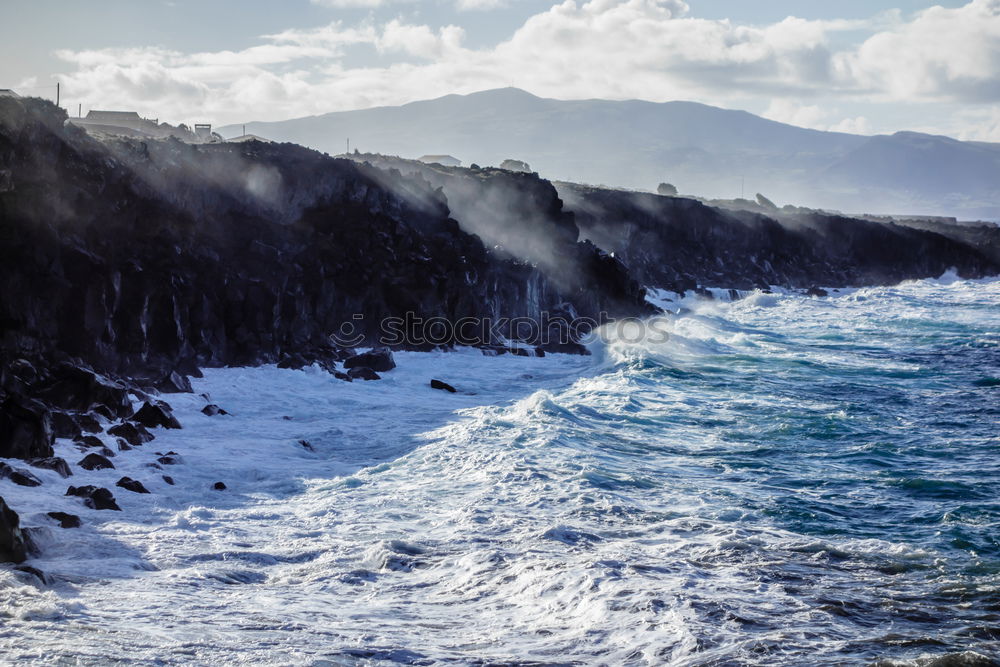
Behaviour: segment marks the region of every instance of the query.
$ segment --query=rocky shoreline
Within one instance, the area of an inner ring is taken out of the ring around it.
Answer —
[[[164,396],[192,392],[190,380],[207,367],[277,364],[281,369],[317,365],[342,381],[375,380],[394,367],[390,350],[357,351],[379,345],[379,322],[413,313],[426,321],[538,319],[555,313],[556,343],[524,346],[513,328],[502,328],[479,342],[484,355],[585,351],[563,327],[568,320],[640,317],[657,312],[646,300],[646,288],[705,293],[705,286],[809,288],[884,283],[938,275],[953,267],[966,278],[997,274],[996,254],[941,232],[823,215],[774,215],[725,211],[687,199],[552,183],[536,175],[489,168],[448,168],[381,156],[334,158],[295,145],[254,143],[200,145],[121,138],[98,141],[69,124],[62,110],[40,99],[0,99],[0,388],[0,460],[0,477],[15,485],[38,486],[40,469],[69,480],[75,468],[113,470],[115,456],[149,445],[157,428],[181,428]],[[0,497],[0,562],[23,562],[33,550],[32,531]],[[143,481],[124,476],[112,488],[70,484],[66,492],[90,509],[117,510],[116,493],[148,493]],[[79,462],[54,456],[54,438],[70,439],[81,454]],[[152,464],[167,485],[178,453],[165,451]],[[346,323],[357,322],[355,343],[340,346],[329,337]],[[79,516],[55,510],[47,518],[65,530],[79,525]],[[403,342],[397,349],[447,348],[458,341],[447,338],[436,345]],[[204,415],[225,418],[226,410],[205,397]],[[434,379],[436,390],[454,391],[447,381]]]

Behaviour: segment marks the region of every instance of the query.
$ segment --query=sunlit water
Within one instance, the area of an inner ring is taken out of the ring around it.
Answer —
[[[1000,648],[1000,283],[943,280],[835,294],[825,299],[757,293],[735,303],[701,302],[666,322],[674,332],[666,342],[595,345],[593,357],[485,358],[474,352],[396,355],[400,367],[380,382],[344,384],[319,371],[223,368],[194,383],[235,416],[204,418],[199,396],[171,397],[186,428],[115,458],[120,470],[78,474],[74,482],[110,486],[123,473],[146,481],[153,494],[141,497],[116,488],[124,513],[93,512],[60,495],[66,482],[50,476],[41,490],[0,489],[30,524],[42,522],[30,509],[75,511],[89,524],[78,531],[49,530],[44,555],[30,563],[59,579],[40,590],[0,577],[0,658],[37,662],[175,664],[208,663],[328,664],[542,663],[718,665],[995,664]],[[185,461],[162,472],[144,466],[170,448]],[[458,386],[456,396],[426,387],[433,376]],[[219,479],[230,487],[224,493],[209,489]],[[158,479],[163,472],[176,477],[176,487]],[[80,455],[60,442],[67,458]]]

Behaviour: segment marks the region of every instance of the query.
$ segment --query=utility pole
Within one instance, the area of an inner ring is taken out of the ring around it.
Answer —
[[[350,153],[350,141],[348,136],[347,141],[347,150],[346,154],[349,155]]]
[[[245,125],[244,123],[242,127],[243,132],[243,136],[246,136]]]
[[[60,95],[61,91],[60,88],[60,84],[61,83],[57,82],[57,96],[56,103],[57,107],[60,106]]]
[[[81,102],[78,106],[78,118],[82,118],[82,104]]]

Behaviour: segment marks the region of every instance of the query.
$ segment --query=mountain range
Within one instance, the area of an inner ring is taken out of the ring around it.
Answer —
[[[673,183],[682,194],[711,198],[733,198],[760,192],[778,202],[858,213],[943,215],[967,219],[1000,219],[1000,144],[959,141],[948,137],[911,132],[869,136],[804,129],[747,113],[690,102],[667,102],[545,99],[512,87],[390,106],[333,113],[274,122],[252,122],[220,128],[221,135],[232,138],[246,132],[278,141],[297,143],[333,154],[343,153],[349,145],[368,152],[414,158],[426,154],[451,154],[466,164],[497,165],[507,158],[523,160],[546,178],[652,191],[661,182]]]

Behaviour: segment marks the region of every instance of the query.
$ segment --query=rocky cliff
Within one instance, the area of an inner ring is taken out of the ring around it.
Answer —
[[[814,212],[769,211],[768,215],[756,211],[713,207],[692,199],[558,183],[558,191],[569,211],[573,212],[582,237],[616,255],[644,285],[683,292],[703,285],[741,289],[764,288],[773,285],[795,288],[855,286],[896,283],[905,280],[940,276],[953,267],[965,278],[998,274],[1000,268],[987,247],[943,228],[923,229]]]

